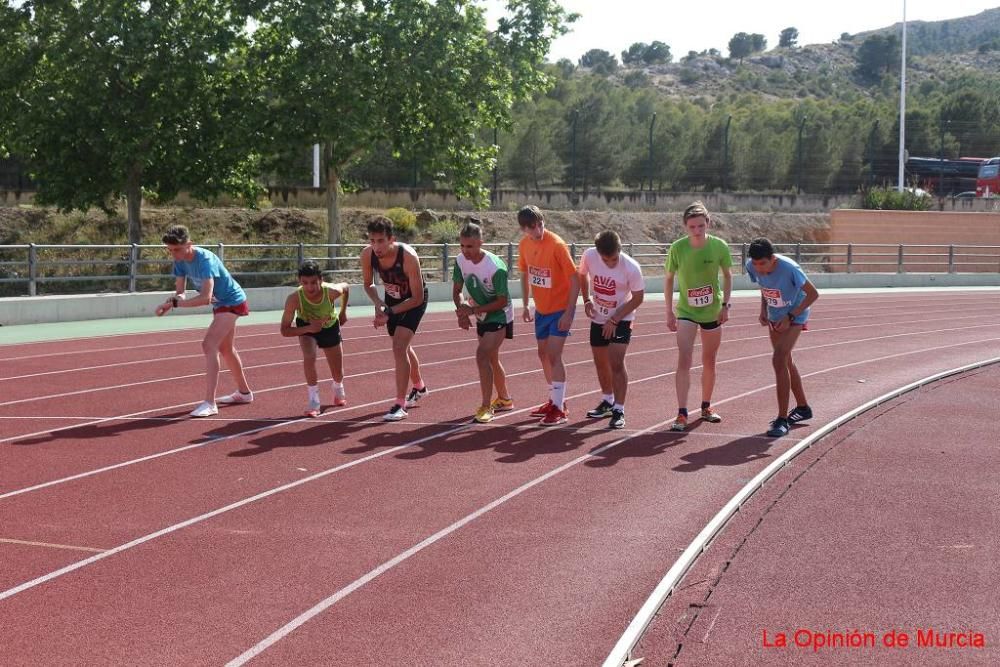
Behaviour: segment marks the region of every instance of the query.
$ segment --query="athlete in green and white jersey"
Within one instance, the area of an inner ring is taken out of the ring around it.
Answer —
[[[499,358],[499,349],[505,339],[513,338],[513,309],[508,288],[508,267],[500,257],[482,249],[482,228],[474,222],[468,222],[460,232],[461,253],[456,259],[453,274],[453,297],[459,326],[464,329],[471,329],[471,317],[475,316],[479,343],[476,356],[482,392],[482,402],[473,419],[480,424],[492,421],[495,412],[513,410],[513,402],[507,389],[505,372]],[[463,288],[468,292],[469,301],[463,300]],[[498,397],[491,401],[494,386]]]
[[[684,431],[688,421],[687,402],[694,343],[700,328],[702,341],[702,391],[701,418],[708,423],[721,423],[721,418],[710,406],[715,383],[716,358],[721,341],[722,326],[728,319],[732,283],[731,270],[732,262],[727,242],[706,233],[711,217],[701,201],[695,201],[684,211],[683,220],[687,235],[671,244],[666,263],[665,290],[668,330],[677,333],[678,359],[675,381],[678,400],[678,414],[670,429],[676,431]],[[679,298],[675,314],[673,302],[674,275],[679,278]]]

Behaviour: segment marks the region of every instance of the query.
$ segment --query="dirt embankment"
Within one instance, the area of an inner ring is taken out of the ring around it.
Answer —
[[[197,243],[324,243],[326,238],[326,216],[323,210],[283,209],[251,210],[231,208],[147,208],[142,213],[145,244],[157,244],[163,230],[174,223],[187,225]],[[123,244],[127,242],[127,226],[123,215],[108,216],[101,212],[63,214],[44,209],[0,208],[0,244]],[[668,243],[684,234],[679,213],[602,212],[586,211],[546,211],[547,226],[569,242],[589,243],[600,230],[611,229],[617,231],[626,243]],[[829,214],[761,213],[713,213],[713,233],[731,242],[742,242],[765,235],[776,242],[825,242],[829,237]],[[448,219],[460,223],[473,215],[483,220],[488,242],[516,241],[520,238],[515,214],[511,212],[486,211],[473,214],[458,212],[432,212],[419,216],[417,233],[409,241],[431,242],[428,226],[435,220]],[[365,222],[382,211],[346,208],[342,213],[343,240],[348,243],[363,243]]]

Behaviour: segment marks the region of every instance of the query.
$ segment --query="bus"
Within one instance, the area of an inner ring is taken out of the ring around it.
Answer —
[[[947,196],[974,190],[977,186],[981,168],[988,160],[984,158],[962,157],[955,159],[945,159],[922,157],[909,157],[905,163],[907,182],[940,196]]]
[[[980,166],[977,178],[975,191],[977,197],[988,197],[1000,195],[1000,157],[994,157],[987,160]]]

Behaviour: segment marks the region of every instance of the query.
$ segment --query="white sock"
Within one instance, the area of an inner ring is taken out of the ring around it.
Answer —
[[[603,396],[603,400],[609,404],[614,404],[614,398],[613,394],[604,394]]]
[[[613,410],[621,411],[623,412],[624,411],[624,407],[623,403],[621,403],[616,402],[613,406]]]
[[[552,388],[551,399],[554,406],[562,411],[564,402],[566,390],[566,382],[552,382]]]
[[[307,385],[308,394],[310,401],[317,402],[319,401],[319,385]]]
[[[332,384],[333,390],[335,394],[340,394],[344,393],[344,386],[342,382],[337,382],[336,380],[332,380]]]

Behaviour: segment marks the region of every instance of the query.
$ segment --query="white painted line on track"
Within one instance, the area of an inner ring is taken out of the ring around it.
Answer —
[[[0,538],[0,544],[7,544],[65,550],[83,551],[87,552],[102,553],[106,550],[81,546],[58,544],[44,542],[30,541],[6,538]]]
[[[390,559],[316,604],[228,663],[226,667],[239,667],[280,641],[310,620],[327,610],[341,600],[416,554],[446,537],[499,506],[567,470],[579,464],[596,457],[613,448],[632,439],[652,432],[674,421],[672,415],[671,418],[601,446],[554,469],[520,486],[501,497],[483,506]],[[889,356],[840,366],[809,374],[814,375],[874,361],[881,361]],[[747,395],[773,388],[774,384],[722,400],[715,404],[726,403]],[[891,356],[903,356],[912,352]],[[953,346],[942,346],[941,350]]]

